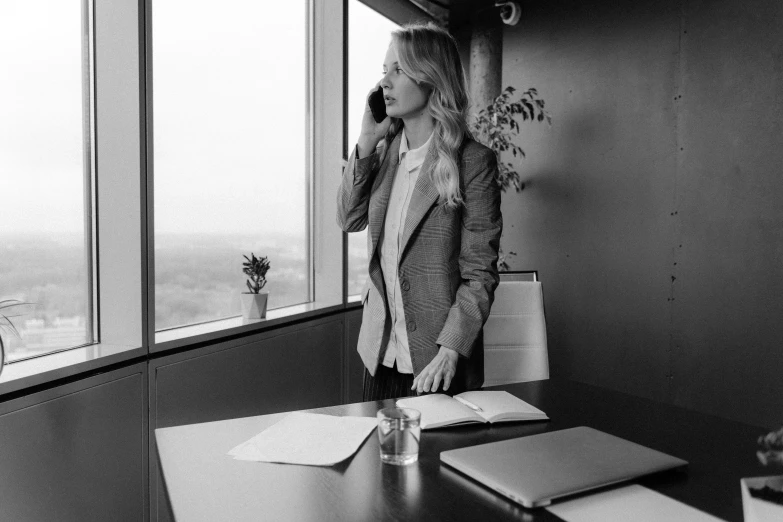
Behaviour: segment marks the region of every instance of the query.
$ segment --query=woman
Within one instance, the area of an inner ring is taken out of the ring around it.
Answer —
[[[338,197],[338,221],[343,231],[356,232],[368,227],[369,281],[363,293],[363,317],[357,349],[366,367],[364,378],[364,401],[439,391],[439,387],[451,394],[482,387],[483,381],[483,326],[491,307],[498,281],[497,262],[502,223],[499,188],[495,181],[497,166],[494,152],[473,140],[466,122],[468,103],[465,76],[454,39],[435,24],[415,24],[394,31],[383,65],[383,76],[372,92],[382,86],[388,118],[377,124],[366,103],[359,140],[345,170]]]

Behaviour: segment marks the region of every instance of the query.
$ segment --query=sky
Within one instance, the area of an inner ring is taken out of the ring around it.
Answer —
[[[213,0],[156,0],[153,4],[153,60],[155,209],[155,233],[247,233],[250,226],[256,231],[303,233],[305,217],[305,1],[261,2],[250,0],[222,0],[218,11]],[[0,233],[80,234],[83,229],[81,2],[56,0],[1,0],[0,5],[0,70],[14,82],[0,81]],[[357,1],[349,1],[349,142],[357,141],[366,92],[379,80],[390,33],[397,26]]]
[[[49,233],[70,232],[81,233],[83,226],[82,121],[81,8],[78,2],[48,1],[3,0],[0,4],[0,123],[0,233],[22,233],[40,231]]]

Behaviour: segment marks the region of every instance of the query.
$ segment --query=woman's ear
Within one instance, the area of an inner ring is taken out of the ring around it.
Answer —
[[[429,95],[431,95],[434,90],[434,87],[429,83],[424,80],[418,80],[414,79],[414,81],[418,87],[426,91],[429,97]]]

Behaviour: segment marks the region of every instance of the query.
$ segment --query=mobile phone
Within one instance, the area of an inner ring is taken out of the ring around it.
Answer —
[[[383,87],[378,87],[378,89],[371,94],[368,101],[371,112],[376,123],[379,123],[385,120],[387,116],[384,99],[383,91]]]

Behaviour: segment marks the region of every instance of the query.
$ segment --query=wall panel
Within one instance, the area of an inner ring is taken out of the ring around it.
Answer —
[[[35,522],[53,520],[60,522],[107,521],[132,521],[147,520],[147,487],[146,364],[137,364],[132,366],[0,404],[0,520],[19,522]]]

